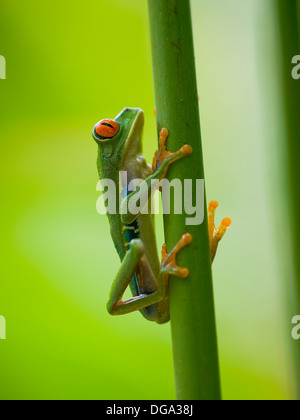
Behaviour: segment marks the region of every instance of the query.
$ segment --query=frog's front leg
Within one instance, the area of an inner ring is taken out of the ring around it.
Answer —
[[[160,302],[168,297],[168,276],[173,275],[178,277],[185,278],[189,275],[189,270],[178,266],[176,262],[176,254],[193,240],[190,234],[185,234],[169,254],[167,254],[165,244],[163,248],[163,259],[159,276],[157,280],[158,285],[157,290],[150,294],[140,294],[122,302],[123,295],[131,280],[142,257],[146,259],[145,250],[142,241],[138,239],[132,240],[128,251],[125,256],[120,269],[112,285],[109,300],[107,306],[108,312],[113,315],[120,315],[125,314],[142,309]],[[156,320],[154,316],[153,320]]]
[[[127,196],[121,203],[121,218],[123,223],[130,224],[141,214],[139,213],[132,213],[129,204],[134,197],[134,202],[138,202],[143,203],[146,207],[151,197],[159,187],[159,182],[166,177],[169,167],[175,162],[191,154],[192,150],[191,146],[185,145],[176,152],[173,153],[166,150],[165,142],[168,136],[168,130],[164,128],[160,131],[159,147],[154,156],[152,168],[152,174],[145,179],[137,188],[137,189]]]

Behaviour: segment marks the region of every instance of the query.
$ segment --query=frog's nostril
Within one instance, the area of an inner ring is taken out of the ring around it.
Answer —
[[[114,120],[104,119],[106,120],[102,120],[95,126],[95,130],[98,136],[106,139],[109,138],[113,138],[119,131],[120,127]]]

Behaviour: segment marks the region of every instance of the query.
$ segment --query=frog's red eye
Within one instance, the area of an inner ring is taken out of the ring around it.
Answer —
[[[98,136],[104,138],[113,138],[119,131],[120,127],[115,121],[107,119],[105,119],[101,121],[95,126],[95,130]]]

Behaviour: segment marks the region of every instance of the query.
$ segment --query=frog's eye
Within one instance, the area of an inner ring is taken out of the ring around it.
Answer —
[[[120,128],[119,124],[112,120],[107,119],[103,119],[105,120],[101,120],[95,127],[95,130],[98,136],[104,139],[107,139],[112,138],[119,132]]]

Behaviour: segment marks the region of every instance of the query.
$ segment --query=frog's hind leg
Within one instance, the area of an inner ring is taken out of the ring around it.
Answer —
[[[166,244],[163,244],[162,249],[162,256],[161,269],[158,282],[158,292],[161,298],[157,303],[143,309],[142,312],[145,318],[151,321],[156,321],[159,325],[168,322],[170,318],[169,303],[168,295],[169,287],[169,275],[173,275],[182,278],[186,278],[189,274],[189,270],[178,266],[176,260],[177,255],[180,250],[192,242],[192,236],[189,234],[184,234],[177,244],[170,253],[168,253]]]
[[[113,315],[130,312],[132,311],[124,311],[130,302],[132,302],[134,298],[126,301],[122,301],[123,294],[131,282],[139,262],[145,251],[142,241],[138,239],[131,241],[129,250],[127,252],[122,262],[121,266],[111,287],[109,298],[107,305],[107,309],[109,313]]]
[[[155,290],[143,293],[143,291],[137,295],[127,300],[122,301],[123,294],[131,282],[134,275],[137,271],[142,258],[145,257],[145,249],[143,243],[140,239],[135,239],[130,242],[130,247],[123,260],[119,271],[113,283],[111,288],[109,300],[107,304],[107,309],[110,314],[115,315],[120,315],[143,309],[160,301],[165,297],[161,290]]]

